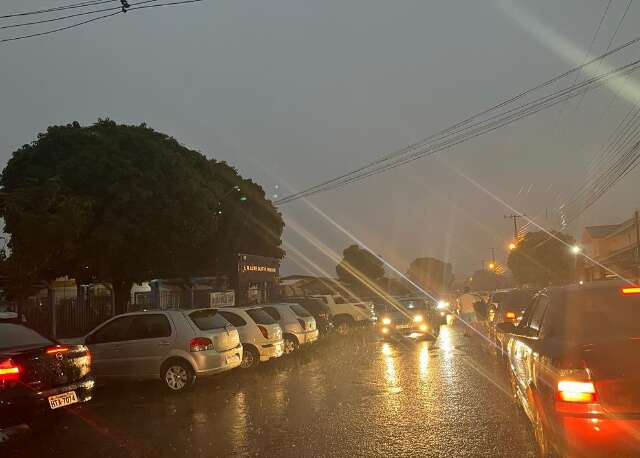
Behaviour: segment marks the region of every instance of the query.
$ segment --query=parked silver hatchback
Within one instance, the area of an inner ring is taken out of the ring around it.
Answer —
[[[276,320],[282,329],[284,342],[284,351],[287,355],[298,349],[302,345],[314,342],[318,339],[318,331],[314,317],[303,307],[296,303],[284,303],[280,304],[271,304],[263,305],[262,308],[264,310]]]
[[[83,338],[74,340],[88,346],[92,355],[93,374],[98,379],[161,379],[167,389],[174,392],[182,391],[192,386],[197,377],[211,375],[238,367],[242,360],[243,352],[238,331],[214,309],[199,309],[197,310],[166,310],[137,312],[119,315],[98,326]]]

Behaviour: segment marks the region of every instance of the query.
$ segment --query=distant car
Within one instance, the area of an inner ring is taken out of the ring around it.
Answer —
[[[436,313],[435,309],[423,299],[401,299],[387,305],[385,310],[379,310],[380,317],[377,324],[378,330],[382,337],[397,336],[422,337],[431,336],[438,338],[441,321],[440,316]]]
[[[208,376],[235,368],[241,364],[243,353],[238,331],[213,309],[193,310],[166,310],[135,312],[119,315],[105,322],[77,341],[88,346],[93,356],[94,374],[98,379],[160,379],[170,392],[181,392],[191,387],[198,377]]]
[[[489,343],[498,356],[504,357],[505,353],[505,344],[502,333],[497,330],[497,325],[506,322],[510,322],[516,324],[521,320],[537,291],[533,289],[512,289],[508,290],[497,291],[491,294],[488,301],[487,326],[487,336]]]
[[[93,397],[94,381],[91,374],[91,357],[87,348],[82,345],[61,345],[20,324],[0,323],[0,428],[26,423],[46,421],[48,413],[57,412],[75,404],[87,402]]]
[[[332,320],[331,310],[321,299],[309,297],[287,297],[282,299],[282,302],[289,303],[297,303],[304,307],[315,319],[317,328],[321,336],[327,335],[334,330],[334,326]]]
[[[293,303],[284,303],[282,304],[271,304],[263,305],[262,308],[264,310],[276,320],[282,329],[284,344],[284,353],[289,354],[293,352],[303,345],[315,342],[318,338],[319,334],[314,317],[303,307],[299,304]]]
[[[245,307],[229,307],[217,309],[222,316],[235,326],[239,333],[244,352],[240,367],[249,368],[258,364],[283,355],[284,346],[282,329],[274,319],[261,307],[253,306]]]
[[[638,456],[640,447],[640,289],[615,281],[603,281],[590,284],[552,288],[539,293],[519,324],[503,323],[497,326],[508,336],[508,372],[514,394],[532,423],[541,456],[550,456],[555,452],[562,456]]]
[[[357,325],[362,325],[371,324],[375,315],[373,308],[373,304],[369,302],[348,302],[341,296],[337,294],[326,294],[322,295],[312,295],[311,297],[322,300],[331,310],[332,318],[337,333],[341,335],[349,334],[349,330]]]

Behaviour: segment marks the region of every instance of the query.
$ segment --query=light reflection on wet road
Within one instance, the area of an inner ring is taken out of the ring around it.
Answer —
[[[248,372],[235,371],[201,382],[193,392],[179,396],[165,396],[155,383],[123,384],[99,390],[96,399],[74,416],[62,419],[53,432],[38,437],[28,434],[5,445],[8,455],[0,447],[0,455],[20,457],[169,457],[268,456],[288,457],[309,456],[446,456],[534,457],[533,442],[526,420],[503,391],[506,387],[499,368],[492,358],[474,345],[457,330],[444,327],[437,342],[403,340],[380,342],[369,332],[322,342],[292,358],[265,364],[257,370]]]

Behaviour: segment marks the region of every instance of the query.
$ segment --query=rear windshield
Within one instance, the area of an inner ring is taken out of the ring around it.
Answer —
[[[222,329],[229,324],[227,320],[223,317],[215,310],[197,310],[199,311],[192,312],[189,316],[190,318],[199,329],[205,331],[207,330]]]
[[[311,316],[310,314],[305,308],[298,304],[291,304],[290,307],[291,309],[297,316],[302,317],[307,317]]]
[[[583,340],[587,339],[640,337],[640,295],[623,296],[617,288],[606,289],[574,292],[567,292],[560,296],[561,311],[557,324],[558,329],[554,329],[554,333],[566,338]]]
[[[25,347],[36,345],[42,345],[44,346],[53,344],[53,342],[34,331],[26,327],[18,325],[5,323],[0,323],[0,350],[12,348]]]
[[[526,309],[533,299],[534,293],[533,291],[520,290],[509,293],[503,296],[501,300],[497,301],[501,309],[523,310]]]
[[[250,309],[246,311],[249,316],[258,324],[275,324],[277,323],[267,312],[260,308],[255,309]]]

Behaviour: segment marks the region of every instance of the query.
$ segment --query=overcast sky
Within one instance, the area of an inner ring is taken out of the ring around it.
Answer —
[[[214,158],[225,160],[262,184],[269,194],[283,195],[332,177],[420,139],[582,62],[608,0],[440,0],[209,0],[202,3],[134,12],[45,37],[0,44],[0,161],[4,165],[13,151],[50,125],[77,120],[86,125],[103,116],[134,125],[143,122]],[[548,227],[555,222],[554,208],[586,179],[588,166],[630,107],[632,89],[610,102],[616,87],[591,91],[578,106],[577,101],[541,113],[447,151],[438,158],[424,159],[356,184],[281,206],[286,221],[284,273],[335,273],[333,256],[356,239],[403,271],[414,257],[431,256],[451,261],[459,278],[477,269],[495,246],[499,262],[504,260],[513,225],[502,216],[510,212],[496,197]],[[585,224],[610,224],[628,218],[638,205],[637,170],[625,178],[569,229],[577,235]],[[629,0],[613,0],[592,49],[598,54],[605,50]],[[0,15],[72,3],[72,0],[1,0]],[[640,0],[633,3],[613,44],[635,37],[640,19]],[[0,38],[49,29],[46,24],[29,29],[0,29]],[[639,58],[640,45],[610,61],[611,66]]]

